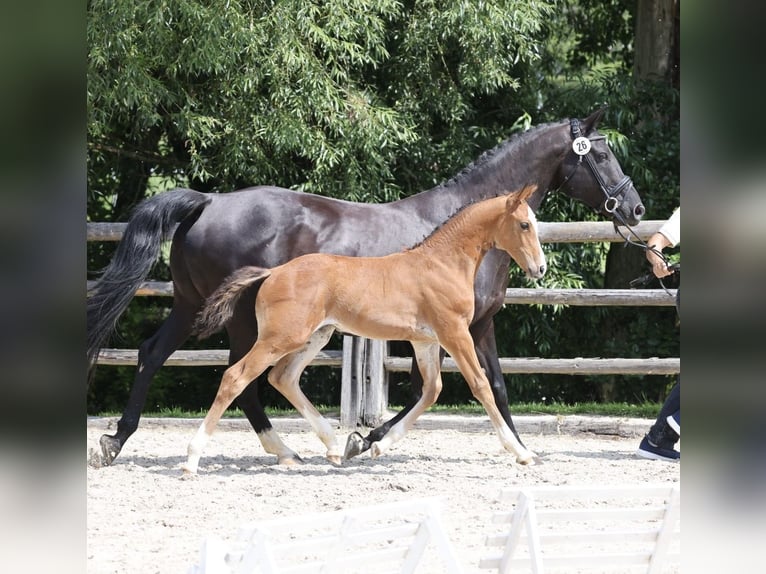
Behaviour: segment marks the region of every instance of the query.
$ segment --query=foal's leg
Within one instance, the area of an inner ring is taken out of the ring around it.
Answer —
[[[450,334],[442,338],[441,343],[452,357],[469,386],[473,395],[481,402],[487,412],[492,423],[504,448],[517,456],[517,462],[524,464],[534,464],[535,455],[523,446],[503,419],[494,399],[489,383],[479,363],[470,334],[467,329],[456,329],[446,331]]]
[[[279,359],[285,353],[272,351],[273,347],[267,344],[262,344],[258,341],[248,354],[225,371],[214,401],[206,416],[188,447],[186,464],[182,467],[185,473],[196,474],[202,450],[212,435],[218,422],[225,411],[246,386],[269,366]]]
[[[371,455],[374,459],[387,451],[391,445],[404,437],[406,433],[412,426],[419,416],[435,402],[441,392],[442,384],[440,373],[440,347],[438,343],[433,342],[429,343],[412,343],[419,370],[423,376],[423,385],[420,398],[404,416],[390,428],[386,434],[380,440],[373,442],[370,448]]]
[[[258,393],[258,387],[264,377],[261,376],[246,386],[236,400],[237,405],[241,408],[255,431],[262,446],[267,453],[276,455],[279,465],[293,465],[302,462],[297,453],[285,445],[279,435],[274,429],[262,406]],[[232,365],[241,359],[253,346],[257,339],[257,324],[252,311],[254,304],[253,298],[246,295],[241,298],[227,328],[229,334],[230,348],[229,364]],[[245,307],[239,307],[245,299]]]
[[[298,411],[309,423],[327,448],[326,458],[334,464],[340,465],[342,460],[341,452],[331,425],[316,409],[300,389],[299,383],[301,373],[323,347],[327,344],[334,330],[333,326],[324,326],[313,333],[308,342],[300,349],[284,357],[273,367],[268,376],[269,381]]]

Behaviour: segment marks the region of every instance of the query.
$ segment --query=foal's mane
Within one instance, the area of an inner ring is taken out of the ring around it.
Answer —
[[[456,216],[467,208],[483,200],[481,199],[478,199],[462,205],[456,210],[446,219],[435,228],[426,236],[422,240],[408,248],[407,248],[402,251],[407,252],[416,249],[422,245],[440,230]],[[495,195],[496,198],[499,195]]]
[[[494,197],[506,196],[512,193],[506,190],[484,198],[477,198],[474,200],[460,206],[446,219],[441,223],[425,237],[419,242],[404,250],[404,252],[410,251],[422,245],[443,228],[447,224],[449,223],[462,212],[472,206]]]

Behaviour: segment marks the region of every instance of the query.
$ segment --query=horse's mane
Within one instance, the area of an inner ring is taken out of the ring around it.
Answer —
[[[567,120],[561,120],[557,122],[549,122],[536,125],[525,131],[516,133],[494,147],[484,152],[475,160],[466,166],[450,179],[436,187],[445,187],[456,185],[466,179],[473,173],[486,165],[496,157],[516,147],[521,140],[539,131],[556,126]],[[429,239],[447,223],[459,213],[468,207],[490,197],[477,198],[470,202],[462,205],[425,237],[419,242],[404,250],[409,251],[420,246]],[[499,193],[495,193],[494,197],[509,193],[507,191]]]
[[[448,180],[440,185],[443,187],[455,185],[461,182],[474,172],[488,164],[491,160],[513,148],[523,139],[534,133],[553,126],[558,126],[562,121],[557,122],[550,122],[536,125],[525,131],[516,133],[494,147],[484,152],[475,160],[470,163]]]

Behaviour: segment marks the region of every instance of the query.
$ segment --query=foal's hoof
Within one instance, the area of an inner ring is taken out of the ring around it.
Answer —
[[[366,450],[364,439],[361,434],[357,432],[352,432],[348,438],[344,453],[344,458],[348,460],[360,454]]]
[[[100,468],[104,466],[103,458],[101,453],[92,448],[88,452],[87,464],[92,468]]]
[[[278,456],[278,465],[283,466],[295,466],[303,464],[303,460],[300,456],[296,454],[288,455]]]
[[[342,457],[339,455],[327,455],[326,457],[329,462],[334,466],[338,467],[342,466]]]
[[[530,451],[528,454],[522,457],[521,456],[517,457],[517,463],[528,466],[532,466],[542,464],[542,460],[539,456],[534,453]]]
[[[370,448],[371,458],[374,459],[380,457],[383,453],[382,449],[380,447],[378,442],[373,442]]]
[[[119,454],[121,450],[121,446],[119,442],[115,437],[108,435],[102,435],[99,441],[101,449],[101,466],[109,466]]]

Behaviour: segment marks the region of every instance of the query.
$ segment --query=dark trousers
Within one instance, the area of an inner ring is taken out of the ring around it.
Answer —
[[[680,394],[680,373],[677,381],[666,398],[656,421],[649,432],[650,441],[665,448],[671,448],[678,441],[679,436],[667,423],[667,417],[676,413],[680,412],[681,403]],[[676,309],[680,319],[680,286],[678,287],[676,301]]]

